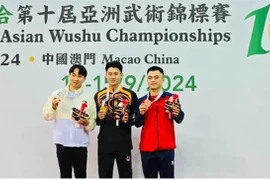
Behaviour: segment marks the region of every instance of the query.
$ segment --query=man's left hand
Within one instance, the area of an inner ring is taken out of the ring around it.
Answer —
[[[125,124],[127,122],[129,117],[128,112],[125,112],[122,118],[122,120]]]
[[[83,126],[88,126],[89,125],[89,121],[84,117],[82,115],[78,121],[78,125],[79,124]]]
[[[173,103],[172,108],[172,113],[174,116],[178,116],[181,110],[181,105],[178,103]]]

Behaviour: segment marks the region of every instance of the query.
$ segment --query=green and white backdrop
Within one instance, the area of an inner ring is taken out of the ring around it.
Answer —
[[[85,1],[56,1],[48,0],[36,1],[0,0],[0,98],[1,120],[0,177],[43,178],[59,177],[59,173],[55,147],[52,140],[52,123],[43,121],[42,108],[48,96],[53,90],[64,87],[67,82],[68,68],[75,63],[80,63],[86,66],[89,73],[85,86],[86,91],[93,94],[100,89],[107,86],[104,76],[104,67],[106,62],[114,60],[122,61],[124,68],[123,85],[133,90],[140,96],[146,94],[146,69],[156,64],[163,67],[166,75],[164,89],[179,94],[186,117],[182,124],[176,125],[177,143],[175,167],[176,177],[182,178],[197,177],[270,177],[270,147],[269,143],[270,131],[269,99],[270,85],[269,80],[270,70],[270,41],[269,0],[226,0],[222,1],[212,0],[172,1],[152,0],[120,1],[101,0]],[[98,127],[90,135],[90,140],[88,163],[88,177],[97,178],[97,137]],[[143,177],[138,146],[141,130],[133,127],[133,167],[134,177],[139,178]],[[116,166],[114,177],[118,177]]]

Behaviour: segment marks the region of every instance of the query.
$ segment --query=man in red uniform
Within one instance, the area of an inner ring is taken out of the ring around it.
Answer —
[[[176,147],[176,143],[174,125],[174,121],[179,124],[183,121],[184,117],[184,113],[181,109],[181,107],[178,96],[174,94],[167,92],[163,91],[162,85],[164,81],[164,73],[163,69],[157,66],[153,66],[147,70],[147,81],[149,88],[148,94],[140,98],[138,101],[136,109],[135,126],[140,127],[142,126],[140,142],[139,149],[140,147],[142,166],[145,179],[146,178],[158,178],[158,173],[160,178],[174,178],[174,160],[175,154],[174,150]]]

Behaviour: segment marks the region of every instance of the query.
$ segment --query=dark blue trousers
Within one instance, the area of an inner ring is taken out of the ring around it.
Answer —
[[[146,178],[158,178],[158,174],[160,178],[174,178],[174,162],[175,154],[174,150],[167,150],[165,151],[146,152],[142,152],[141,150],[141,156],[142,166],[145,179]]]

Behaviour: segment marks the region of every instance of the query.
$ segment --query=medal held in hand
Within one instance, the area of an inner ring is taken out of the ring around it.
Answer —
[[[171,118],[172,111],[173,109],[173,105],[174,107],[177,102],[177,100],[179,96],[177,94],[173,94],[169,99],[169,101],[168,99],[165,103],[165,112],[168,113],[169,117],[170,120]]]
[[[101,107],[100,108],[100,112],[102,112],[106,113],[108,109],[107,108],[105,104],[105,101],[103,101]]]
[[[116,107],[114,111],[114,118],[116,121],[116,126],[119,126],[119,120],[123,118],[123,116],[126,111],[127,105],[128,105],[128,101],[126,99],[122,99]]]

